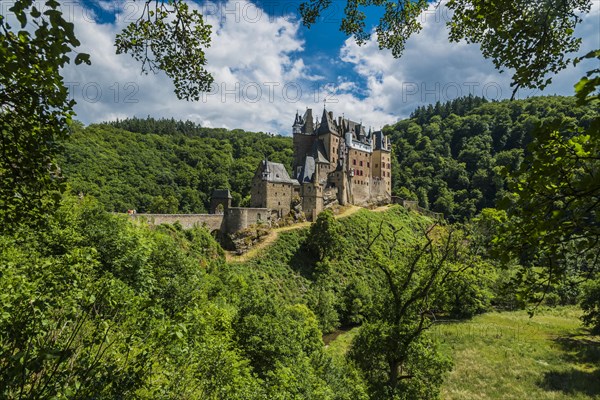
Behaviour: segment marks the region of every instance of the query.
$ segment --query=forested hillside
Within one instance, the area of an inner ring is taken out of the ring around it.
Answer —
[[[520,165],[528,151],[527,147],[532,139],[531,133],[539,124],[564,118],[571,121],[575,126],[588,127],[598,112],[591,107],[577,106],[575,98],[553,96],[514,101],[488,102],[480,98],[466,97],[443,104],[438,104],[418,108],[409,118],[385,129],[386,133],[391,135],[396,162],[393,166],[393,192],[401,197],[418,200],[421,206],[443,213],[448,219],[464,221],[471,218],[484,208],[494,207],[505,194],[506,185],[503,170],[504,166],[514,171]]]
[[[389,355],[407,368],[420,370],[417,378],[399,381],[392,389],[397,393],[408,393],[401,399],[435,398],[443,375],[450,365],[447,359],[439,355],[432,340],[422,333],[396,349],[385,343],[387,333],[398,334],[397,329],[416,330],[415,325],[389,323],[389,313],[394,303],[385,271],[396,274],[424,243],[423,233],[432,221],[396,206],[383,213],[364,211],[339,221],[327,212],[309,229],[296,230],[281,237],[268,252],[245,264],[225,265],[222,249],[203,227],[184,231],[175,225],[151,227],[105,212],[97,200],[67,195],[44,231],[22,228],[12,234],[0,235],[0,264],[6,266],[0,276],[2,311],[0,315],[0,385],[7,398],[69,397],[74,398],[193,398],[236,399],[293,398],[346,399],[386,398],[390,371],[384,359]],[[421,307],[434,306],[441,313],[468,315],[486,310],[493,298],[493,268],[479,260],[476,268],[465,269],[448,281],[456,255],[446,255],[443,274],[435,272],[435,264],[428,263],[427,252],[414,259],[419,267],[412,275],[397,274],[397,279],[411,278],[405,292],[406,321],[418,320]],[[325,353],[321,335],[342,325],[361,325],[373,342],[358,343],[351,360],[333,359]],[[442,252],[446,229],[439,228],[431,255]],[[417,296],[426,288],[427,297]],[[385,268],[395,264],[399,270]],[[435,285],[427,284],[435,276]]]
[[[60,165],[73,191],[94,195],[110,212],[136,209],[140,212],[179,213],[199,213],[207,211],[212,190],[218,188],[231,188],[234,205],[248,205],[251,178],[260,160],[266,157],[291,168],[292,138],[237,130],[203,128],[187,121],[136,118],[86,127],[76,126],[72,136],[66,143]],[[393,194],[409,199],[418,199],[422,206],[444,214],[448,219],[464,221],[471,218],[484,208],[494,207],[505,194],[504,166],[515,171],[526,155],[532,132],[539,124],[564,117],[572,119],[578,126],[587,127],[595,114],[593,108],[577,106],[574,97],[535,97],[518,101],[488,102],[481,98],[467,97],[416,109],[410,117],[384,129],[391,137],[396,161],[393,166]]]
[[[98,198],[106,210],[122,212],[133,208],[140,212],[171,213],[202,213],[207,211],[212,191],[219,188],[231,188],[234,205],[246,204],[249,199],[251,180],[260,160],[267,157],[271,160],[291,167],[291,138],[236,130],[202,128],[190,122],[148,119],[133,119],[85,127],[78,125],[65,145],[65,150],[61,156],[59,163],[73,191]]]

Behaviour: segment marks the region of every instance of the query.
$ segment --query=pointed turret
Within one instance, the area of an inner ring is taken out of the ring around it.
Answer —
[[[324,108],[321,123],[319,126],[318,130],[318,134],[320,135],[325,134],[332,133],[336,134],[338,131],[333,119],[333,113],[329,112]]]
[[[293,129],[293,134],[300,134],[302,130],[303,122],[297,110],[294,123],[292,127]]]

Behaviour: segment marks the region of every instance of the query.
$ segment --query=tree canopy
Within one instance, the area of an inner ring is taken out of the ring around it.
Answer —
[[[229,131],[219,128],[204,128],[188,121],[145,119],[132,118],[88,127],[74,126],[72,135],[64,144],[64,151],[59,160],[66,180],[74,192],[97,197],[108,211],[124,212],[129,209],[135,209],[139,212],[172,213],[203,213],[209,211],[210,197],[214,189],[231,189],[233,206],[249,205],[251,181],[260,161],[266,157],[290,167],[292,154],[291,138],[238,130]]]
[[[438,1],[437,6],[446,6],[453,13],[447,24],[450,28],[449,39],[455,42],[465,40],[469,43],[479,43],[484,57],[491,59],[498,70],[510,69],[512,74],[513,98],[519,87],[543,89],[553,80],[548,75],[566,68],[572,61],[567,55],[579,49],[581,39],[574,37],[574,29],[581,20],[581,15],[590,11],[592,0],[517,0],[503,0],[491,2],[484,0],[450,0],[446,2]],[[375,29],[376,39],[381,49],[389,49],[394,57],[400,57],[409,38],[422,29],[420,14],[431,6],[430,2],[423,0],[347,0],[340,26],[341,31],[354,37],[358,44],[364,44],[371,36],[370,27],[366,26],[365,7],[379,7],[384,12]],[[309,0],[300,4],[300,12],[304,25],[310,27],[332,4],[332,0]]]
[[[418,200],[421,205],[443,214],[452,221],[467,221],[486,208],[495,207],[508,192],[506,171],[526,170],[529,164],[523,165],[523,160],[539,150],[535,137],[539,124],[549,125],[558,118],[564,118],[575,129],[590,129],[597,114],[594,108],[589,106],[578,106],[575,97],[537,97],[525,100],[490,102],[474,97],[461,98],[448,102],[417,108],[409,118],[385,129],[394,143],[393,192],[401,197]],[[539,174],[540,183],[551,175]],[[524,174],[520,179],[524,182],[528,180]],[[549,157],[548,161],[556,159]]]

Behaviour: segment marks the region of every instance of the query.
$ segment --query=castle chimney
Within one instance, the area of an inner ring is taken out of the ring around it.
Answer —
[[[330,111],[328,113],[330,119],[333,121],[333,113],[334,112]]]

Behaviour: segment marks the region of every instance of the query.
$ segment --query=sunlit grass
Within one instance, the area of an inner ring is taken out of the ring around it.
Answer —
[[[454,366],[443,387],[442,398],[455,400],[498,399],[600,399],[600,338],[587,336],[581,327],[580,312],[577,308],[539,309],[531,319],[525,311],[484,314],[466,322],[443,324],[436,326],[432,333],[436,335],[441,345],[441,350],[453,358]]]
[[[600,337],[590,336],[581,328],[580,311],[572,306],[552,309],[539,309],[531,320],[525,311],[493,313],[478,316],[469,321],[443,323],[434,327],[430,333],[438,339],[441,351],[453,358],[454,368],[446,378],[442,388],[442,398],[448,400],[525,400],[600,399]],[[334,356],[342,356],[347,352],[353,337],[359,332],[356,328],[339,336],[328,345],[327,351]]]

